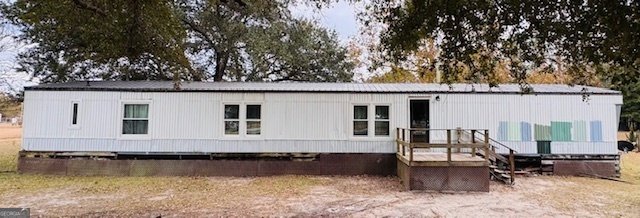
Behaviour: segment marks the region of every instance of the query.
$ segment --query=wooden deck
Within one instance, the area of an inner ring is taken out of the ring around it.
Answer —
[[[485,154],[489,154],[488,131],[484,131],[485,139],[481,141],[471,137],[468,141],[462,140],[461,136],[463,130],[420,130],[425,132],[430,131],[430,133],[440,131],[446,134],[446,143],[412,142],[412,131],[419,131],[409,129],[397,128],[396,136],[397,148],[397,159],[409,166],[466,166],[470,167],[481,166],[489,166],[490,162],[487,155],[483,157],[477,156],[477,151],[481,151]],[[421,151],[425,149],[442,149],[446,152],[430,151]],[[469,130],[474,135],[478,130]],[[452,135],[457,135],[456,139],[452,139]],[[460,152],[465,149],[468,152]]]
[[[504,157],[498,156],[491,150],[489,134],[488,130],[439,129],[413,129],[397,128],[396,133],[397,164],[398,174],[407,190],[468,191],[479,191],[488,192],[491,172],[490,166],[492,162]],[[415,138],[414,135],[421,135]]]

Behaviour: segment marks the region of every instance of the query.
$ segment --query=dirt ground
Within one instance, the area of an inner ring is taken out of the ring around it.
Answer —
[[[402,191],[399,179],[395,177],[353,176],[287,176],[239,178],[233,177],[67,177],[32,175],[22,175],[15,173],[16,154],[19,149],[19,130],[0,126],[0,203],[0,207],[29,207],[33,216],[58,216],[193,217],[225,216],[312,217],[323,216],[338,217],[523,217],[640,217],[640,153],[622,154],[622,179],[632,183],[587,178],[540,176],[516,178],[516,184],[511,187],[495,182],[491,182],[491,191],[487,193],[444,193],[417,191]]]
[[[0,123],[0,140],[10,140],[19,139],[21,136],[21,130],[20,126],[14,126],[10,124],[4,123]]]

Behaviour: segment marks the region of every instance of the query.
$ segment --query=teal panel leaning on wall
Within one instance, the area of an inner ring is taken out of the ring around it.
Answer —
[[[572,123],[570,122],[556,122],[552,121],[551,124],[551,141],[562,141],[566,142],[568,141],[572,141],[571,133]]]

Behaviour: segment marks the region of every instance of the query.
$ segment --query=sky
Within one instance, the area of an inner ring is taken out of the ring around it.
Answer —
[[[340,40],[343,45],[347,45],[350,37],[358,35],[359,22],[356,19],[356,6],[344,1],[340,1],[320,10],[314,7],[299,5],[290,8],[294,16],[303,17],[317,21],[323,27],[336,31]]]

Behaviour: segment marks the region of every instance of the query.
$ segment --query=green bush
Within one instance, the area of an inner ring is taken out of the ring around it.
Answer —
[[[630,133],[626,134],[626,136],[628,141],[634,144],[634,145],[636,148],[640,145],[638,145],[636,143],[638,139],[638,135],[636,132],[635,127],[635,123],[631,122],[628,123]]]

